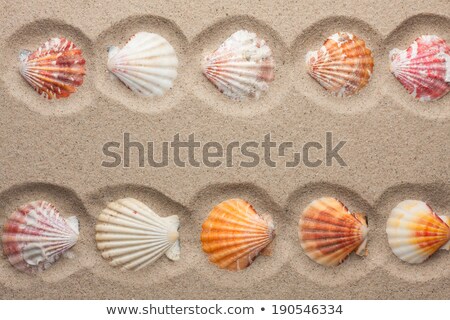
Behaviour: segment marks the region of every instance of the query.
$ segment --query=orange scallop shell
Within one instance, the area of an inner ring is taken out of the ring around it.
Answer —
[[[299,226],[299,235],[301,245],[308,257],[320,264],[327,266],[334,266],[338,265],[346,259],[348,255],[354,251],[359,255],[367,255],[366,251],[367,235],[368,231],[367,222],[363,214],[354,213],[350,213],[343,203],[333,198],[322,198],[312,202],[304,211],[300,217]]]
[[[308,73],[326,89],[338,97],[344,97],[353,95],[367,85],[373,72],[374,62],[370,48],[366,47],[365,41],[350,33],[344,32],[339,32],[329,37],[318,51],[311,51],[307,53],[306,59],[306,63],[308,67]]]
[[[34,52],[23,50],[20,54],[21,65],[20,66],[20,73],[24,78],[39,94],[48,99],[58,98],[66,98],[76,91],[77,87],[83,83],[83,78],[85,74],[85,59],[83,58],[81,49],[77,48],[74,43],[64,38],[52,38],[46,42]]]
[[[235,271],[244,269],[249,266],[260,253],[267,253],[262,251],[268,248],[275,235],[273,222],[270,217],[259,215],[249,203],[240,199],[231,199],[221,203],[213,208],[208,217],[202,225],[201,239],[203,251],[208,254],[209,260],[220,268]]]

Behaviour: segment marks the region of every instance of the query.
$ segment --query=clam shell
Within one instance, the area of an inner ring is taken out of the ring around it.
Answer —
[[[202,225],[201,239],[203,251],[208,255],[210,261],[215,264],[220,268],[235,271],[244,269],[249,266],[260,253],[269,246],[275,236],[274,225],[270,217],[259,215],[249,203],[240,199],[231,199],[221,203],[213,208],[208,217]]]
[[[144,96],[161,96],[174,85],[173,83],[177,76],[178,59],[175,50],[166,39],[157,34],[145,32],[139,32],[130,38],[126,45],[121,49],[114,47],[109,47],[109,55],[107,67],[109,71],[119,78],[126,86],[134,92]]]
[[[368,229],[367,222],[363,214],[355,213],[350,213],[343,203],[336,199],[332,198],[321,198],[310,203],[301,215],[299,223],[299,236],[301,245],[306,255],[314,261],[325,266],[336,266],[341,263],[354,251],[359,255],[367,255],[366,249]]]
[[[416,264],[421,263],[439,249],[441,248],[449,250],[450,242],[450,238],[449,217],[439,217],[425,202],[414,200],[405,200],[398,204],[391,212],[387,222],[386,232],[387,232],[389,244],[394,254],[400,259],[411,264]]]
[[[125,198],[108,204],[108,205],[99,216],[96,225],[96,240],[98,249],[101,251],[102,257],[109,261],[111,266],[118,266],[125,270],[138,270],[156,261],[164,254],[170,259],[174,261],[179,260],[180,254],[179,233],[178,235],[179,221],[178,216],[160,217],[147,206],[137,200],[130,198]]]
[[[78,86],[82,85],[85,72],[85,61],[82,55],[81,49],[77,48],[74,43],[64,38],[52,38],[46,42],[33,53],[27,50],[22,50],[19,56],[20,60],[20,72],[23,77],[39,94],[48,99],[61,98],[69,97],[72,93],[76,92]]]
[[[215,85],[219,91],[228,97],[234,100],[242,101],[252,97],[258,99],[262,92],[267,91],[269,87],[269,83],[273,81],[275,65],[271,50],[264,40],[258,38],[256,34],[245,30],[239,30],[233,34],[215,51],[211,54],[205,57],[203,65],[203,73],[211,83]]]
[[[51,204],[45,201],[34,201],[18,208],[6,221],[3,227],[2,243],[3,247],[3,252],[13,266],[19,270],[28,273],[36,273],[47,269],[60,258],[60,256],[74,246],[77,241],[79,232],[78,221],[76,217],[71,217],[67,219],[62,218],[56,208]]]
[[[370,79],[373,71],[374,63],[371,50],[367,48],[364,41],[355,35],[345,32],[339,32],[329,37],[318,51],[309,51],[306,56],[306,62],[309,74],[323,87],[334,95],[340,97],[345,97],[353,95],[366,86]]]
[[[450,48],[444,40],[434,35],[425,35],[418,38],[405,50],[394,49],[390,51],[391,71],[411,95],[421,101],[429,101],[436,100],[447,94],[450,90]]]

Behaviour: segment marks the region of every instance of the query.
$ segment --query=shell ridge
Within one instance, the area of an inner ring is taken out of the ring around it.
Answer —
[[[121,51],[111,59],[111,63],[117,63],[123,61],[127,61],[128,65],[137,60],[150,60],[167,57],[171,57],[174,60],[178,61],[178,60],[175,54],[172,46],[156,46],[146,47],[142,46],[138,51],[136,48],[131,48],[134,50],[123,50]]]
[[[23,234],[35,235],[38,231],[38,235],[51,236],[69,236],[73,233],[72,229],[67,228],[66,221],[59,217],[59,214],[54,207],[44,203],[42,204],[38,204],[28,210],[24,207],[20,208],[9,217],[8,224],[5,224],[4,230],[8,232],[17,232],[18,235]],[[23,216],[20,212],[26,210],[27,214]],[[43,215],[42,212],[48,212],[47,215]],[[27,227],[21,227],[25,223]]]
[[[123,212],[119,211],[117,211],[108,207],[104,209],[103,210],[101,214],[100,214],[98,218],[101,219],[107,219],[110,217],[120,218],[120,219],[133,223],[148,223],[150,224],[152,220],[149,220],[145,218],[145,216],[138,214],[133,213],[137,212],[130,209]]]
[[[134,244],[131,246],[123,247],[125,246],[110,248],[102,248],[103,252],[102,254],[104,257],[116,259],[125,256],[130,259],[129,262],[136,257],[140,257],[149,253],[158,252],[165,248],[170,244],[162,238],[157,241],[153,241],[152,246],[148,246],[148,243],[140,244]]]
[[[204,228],[212,231],[217,229],[226,231],[231,229],[242,230],[247,230],[247,232],[254,232],[252,233],[264,232],[267,230],[267,226],[264,224],[264,220],[260,219],[254,220],[239,220],[238,221],[239,217],[233,216],[227,218],[227,216],[212,216],[209,223],[217,223],[212,228],[208,228],[206,224]],[[227,212],[224,213],[228,214]]]
[[[166,229],[165,225],[152,223],[145,220],[135,219],[130,219],[120,215],[111,215],[102,213],[98,218],[98,221],[117,226],[117,227],[132,228],[136,228],[145,231],[162,232]]]
[[[156,231],[162,232],[166,229],[166,225],[162,223],[154,223],[153,221],[149,221],[142,219],[123,218],[123,215],[116,215],[104,214],[102,213],[97,220],[111,224],[128,228],[136,228],[141,230]]]
[[[158,250],[150,251],[146,254],[139,257],[138,256],[136,260],[128,262],[124,267],[125,269],[129,269],[133,270],[133,268],[137,268],[134,270],[139,270],[152,263],[156,261],[162,256],[166,253],[169,248],[167,244],[165,247],[162,247]]]
[[[254,87],[251,89],[259,89],[264,91],[265,87],[264,83],[260,81],[255,80],[250,73],[242,72],[233,72],[228,71],[224,72],[217,73],[211,72],[208,73],[211,77],[216,79],[216,81],[220,81],[224,85],[228,80],[228,85],[238,88],[243,92],[248,89],[245,88],[246,85],[250,86],[248,90],[251,90],[250,87]],[[239,76],[239,82],[234,79],[235,76]],[[261,75],[262,80],[264,75]],[[251,91],[246,91],[249,92]]]
[[[359,229],[360,223],[357,219],[350,215],[346,213],[342,214],[339,218],[335,216],[329,214],[329,212],[323,211],[319,211],[309,216],[309,212],[303,215],[302,226],[311,227],[314,222],[315,229],[323,230],[322,228],[326,228],[325,230],[329,230],[327,228],[333,228],[334,230],[349,231]],[[354,225],[349,225],[349,223],[354,223]],[[315,210],[311,208],[310,210]]]
[[[225,261],[228,258],[235,261],[235,260],[247,255],[251,252],[261,249],[267,245],[269,241],[267,240],[260,240],[254,243],[248,243],[241,247],[236,247],[234,246],[228,249],[224,248],[219,251],[217,251],[210,255],[210,260],[213,262],[217,262],[224,259]]]
[[[114,211],[117,211],[118,213],[130,218],[158,226],[164,229],[166,226],[163,219],[155,213],[147,206],[140,202],[136,202],[138,201],[133,199],[121,199],[115,203],[111,203],[107,206]]]
[[[243,238],[233,237],[235,238],[218,238],[213,236],[209,237],[202,237],[203,242],[204,241],[208,240],[209,242],[207,249],[211,251],[211,252],[217,249],[218,248],[223,248],[234,247],[237,245],[248,244],[252,244],[256,242],[265,241],[268,239],[267,234],[264,236],[251,236]]]
[[[227,78],[214,76],[209,78],[219,89],[220,93],[221,92],[230,98],[234,99],[235,98],[235,94],[240,94],[244,95],[250,92],[251,92],[251,88],[243,88],[242,86],[236,85],[236,81],[233,83],[229,83],[225,80]]]
[[[158,70],[154,70],[149,73],[145,72],[142,72],[138,70],[131,69],[126,72],[120,72],[122,77],[121,79],[124,78],[131,82],[141,85],[139,86],[145,88],[145,82],[147,81],[152,88],[168,88],[172,85],[171,78],[171,74],[168,73],[162,70],[160,73],[154,71]]]
[[[96,229],[97,231],[106,232],[114,232],[124,234],[130,234],[143,235],[147,236],[150,235],[155,236],[165,234],[164,230],[157,229],[157,230],[146,229],[142,229],[142,228],[137,229],[133,227],[126,227],[119,225],[114,225],[107,223],[103,224],[98,224]]]
[[[163,89],[168,86],[162,82],[157,86],[152,82],[145,83],[144,81],[139,81],[139,79],[126,73],[119,72],[115,74],[129,89],[133,88],[134,91],[140,94],[147,96],[156,95],[154,96],[159,96],[163,94]]]

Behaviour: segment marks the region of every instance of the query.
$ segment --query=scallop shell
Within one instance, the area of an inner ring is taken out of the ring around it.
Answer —
[[[420,264],[440,248],[450,250],[450,229],[449,227],[450,217],[439,217],[425,202],[414,200],[405,200],[400,203],[392,210],[387,222],[387,226],[386,230],[388,237],[389,244],[394,254],[400,259],[411,264]]]
[[[207,79],[217,87],[219,91],[231,99],[241,101],[251,97],[258,99],[263,91],[267,91],[269,87],[269,83],[273,81],[275,65],[271,50],[264,40],[258,38],[256,34],[245,30],[239,30],[233,34],[215,51],[206,57],[203,64],[203,72]]]
[[[260,216],[249,203],[240,199],[230,199],[215,206],[202,226],[201,239],[203,251],[208,254],[209,260],[220,268],[235,271],[244,269],[249,266],[260,253],[270,254],[268,247],[275,235],[273,222],[269,216]]]
[[[51,204],[45,201],[35,201],[19,207],[15,212],[14,211],[4,225],[2,239],[4,254],[12,265],[19,270],[28,273],[36,273],[47,269],[54,263],[77,242],[79,231],[78,221],[76,217],[71,217],[67,219],[62,218],[56,208]]]
[[[34,52],[26,50],[22,50],[19,56],[20,60],[20,72],[23,77],[39,94],[48,99],[61,98],[69,97],[72,93],[76,92],[78,86],[82,85],[85,72],[85,59],[83,58],[81,49],[77,48],[74,43],[64,38],[52,38],[46,42]]]
[[[350,213],[343,203],[336,199],[332,198],[321,198],[309,204],[300,217],[299,226],[299,236],[301,245],[307,256],[317,263],[326,266],[336,266],[343,262],[354,250],[360,256],[367,255],[366,245],[367,243],[368,225],[364,214],[356,213]]]
[[[121,49],[111,46],[108,50],[108,60],[107,69],[121,80],[128,88],[137,93],[144,96],[161,96],[174,85],[173,83],[177,76],[178,59],[175,50],[166,39],[157,34],[145,32],[139,32],[130,38],[126,45]]]
[[[108,204],[107,208],[99,215],[96,227],[96,240],[98,249],[102,252],[102,257],[109,261],[110,265],[115,267],[119,266],[124,270],[138,270],[156,261],[164,254],[171,260],[175,261],[180,259],[180,247],[178,230],[179,226],[179,221],[178,216],[160,217],[147,206],[139,201],[131,198],[125,198]]]
[[[308,73],[323,87],[334,95],[340,97],[345,97],[353,95],[366,86],[370,79],[373,71],[374,63],[371,51],[366,45],[364,41],[355,35],[345,32],[339,32],[329,37],[318,51],[309,51],[306,56],[306,62],[308,69]]]
[[[444,40],[434,35],[425,35],[416,39],[407,50],[392,49],[390,53],[391,67],[391,71],[394,75],[402,84],[410,94],[421,101],[429,101],[436,100],[447,94],[450,90],[450,48]]]

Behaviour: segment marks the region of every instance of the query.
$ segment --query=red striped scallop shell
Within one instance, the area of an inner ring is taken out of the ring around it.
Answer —
[[[64,38],[52,38],[46,42],[34,52],[23,50],[20,54],[20,72],[23,77],[39,94],[48,99],[56,99],[69,97],[72,93],[76,92],[77,88],[83,83],[83,78],[85,74],[85,59],[83,58],[81,49],[77,48],[74,43]]]

